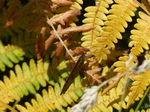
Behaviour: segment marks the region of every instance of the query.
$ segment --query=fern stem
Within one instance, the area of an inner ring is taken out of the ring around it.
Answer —
[[[19,112],[17,111],[13,108],[7,104],[1,101],[0,102],[1,106],[3,106],[12,111],[13,112]]]
[[[70,53],[68,49],[64,43],[56,30],[53,25],[50,21],[50,20],[46,15],[47,21],[47,22],[52,28],[56,36],[57,36],[61,43],[63,45],[67,52],[74,61],[76,62],[73,57],[71,53]]]
[[[16,100],[13,105],[14,110],[19,101]]]
[[[122,93],[120,101],[121,101],[120,106],[120,110],[117,112],[122,112],[122,107],[125,96],[127,86],[128,74],[126,74],[125,77],[122,91],[124,92]]]
[[[137,112],[140,107],[142,104],[146,96],[150,90],[150,85],[145,92],[142,98],[138,104],[135,110],[135,112]]]

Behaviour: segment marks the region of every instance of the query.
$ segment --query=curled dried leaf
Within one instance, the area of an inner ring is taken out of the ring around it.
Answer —
[[[80,54],[84,52],[87,52],[88,50],[88,49],[81,47],[77,47],[74,49],[69,49],[70,55],[71,53],[74,57],[75,54]],[[65,59],[69,59],[69,54],[67,53],[66,52]]]
[[[82,32],[91,30],[95,28],[96,27],[90,26],[77,26],[69,27],[64,29],[59,25],[58,24],[57,32],[59,32],[59,34],[62,38],[62,35],[66,35],[70,33],[78,32]],[[51,33],[52,34],[54,34],[53,30]]]
[[[73,4],[71,1],[63,0],[52,0],[53,3],[58,6],[69,6]]]
[[[114,80],[113,84],[112,82],[107,88],[106,87],[102,93],[102,95],[106,94],[108,91],[117,86],[117,85],[122,77],[116,77]]]
[[[51,57],[57,56],[55,57],[59,58],[62,52],[64,46],[63,46],[61,42],[57,42],[57,49],[52,53]],[[64,43],[66,46],[67,47],[71,45],[73,41],[72,38],[66,38],[68,39],[64,40]]]
[[[102,83],[102,80],[100,80],[104,77],[99,75],[98,76],[98,72],[100,72],[101,68],[94,68],[96,69],[88,70],[86,71],[87,75],[86,73],[87,77],[89,83],[90,82],[91,85],[94,85],[96,83],[100,83],[98,84]]]
[[[24,6],[24,7],[17,12],[13,9],[10,10],[11,13],[10,14],[8,17],[8,18],[4,27],[7,28],[11,26],[15,21],[22,17],[25,12],[30,8],[33,3],[33,1],[32,1],[28,3]],[[15,2],[14,4],[16,4]],[[12,10],[14,11],[11,11]]]
[[[37,58],[38,60],[42,58],[45,54],[45,36],[44,36],[46,31],[46,27],[42,27],[41,30],[41,31],[38,35],[38,36],[35,48],[37,54]]]
[[[47,21],[48,23],[51,22],[52,24],[61,23],[59,24],[64,25],[69,22],[69,18],[76,17],[76,16],[81,14],[80,11],[81,10],[76,9],[75,10],[71,10],[67,11],[61,15],[57,17],[54,17]]]
[[[45,42],[45,50],[47,50],[50,45],[51,45],[55,38],[55,36],[54,35],[50,35],[50,36]]]

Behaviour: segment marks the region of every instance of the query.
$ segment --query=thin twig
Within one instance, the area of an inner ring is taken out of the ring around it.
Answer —
[[[71,53],[70,53],[68,49],[62,40],[58,33],[55,29],[53,25],[50,21],[50,20],[46,15],[47,21],[47,22],[52,28],[55,34],[60,41],[62,45],[63,45],[67,52],[74,61],[76,62],[76,61],[73,57]]]

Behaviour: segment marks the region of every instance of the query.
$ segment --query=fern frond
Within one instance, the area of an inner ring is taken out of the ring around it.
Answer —
[[[17,46],[22,49],[23,53],[24,51],[24,56],[26,57],[33,58],[31,57],[36,57],[35,49],[36,37],[37,33],[33,32],[31,33],[25,32],[21,32],[16,36],[12,36],[11,43]]]
[[[100,91],[98,96],[97,103],[88,111],[91,112],[113,112],[113,108],[117,109],[118,111],[121,107],[126,108],[126,104],[125,101],[121,101],[120,98],[121,100],[121,96],[123,93],[122,89],[124,84],[124,78],[122,78],[119,82],[117,86],[117,87],[114,88],[110,90],[107,94],[103,95],[102,94]]]
[[[114,72],[123,73],[129,71],[129,69],[126,65],[125,63],[129,60],[130,57],[128,56],[121,56],[120,58],[119,56],[119,61],[118,61],[113,64],[116,68],[115,68]],[[133,60],[130,60],[129,65],[131,66],[135,65],[134,64]],[[134,58],[134,60],[135,60],[135,59]]]
[[[9,78],[6,76],[4,76],[4,81],[0,81],[0,100],[4,102],[4,103],[8,103],[13,101],[15,100],[19,101],[24,95],[28,95],[29,93],[29,92],[33,94],[37,92],[35,91],[38,90],[40,86],[40,85],[45,86],[46,86],[46,81],[50,80],[49,79],[47,71],[48,69],[49,64],[47,59],[45,57],[45,60],[43,60],[48,62],[42,62],[42,60],[38,61],[36,66],[34,59],[33,61],[33,59],[30,60],[30,63],[28,67],[27,63],[23,63],[22,68],[18,65],[15,66],[15,71],[17,73],[14,73],[14,71],[11,70],[10,73],[10,78]]]
[[[102,32],[100,32],[100,37],[97,38],[98,43],[102,43],[104,46],[101,48],[99,49],[103,49],[103,48],[108,50],[109,51],[109,48],[108,47],[112,48],[116,47],[114,45],[114,43],[117,43],[117,39],[122,39],[122,37],[121,33],[125,31],[125,29],[127,26],[127,22],[131,22],[132,20],[131,16],[135,16],[134,11],[136,11],[136,6],[131,1],[125,0],[122,1],[116,0],[115,1],[117,4],[112,5],[111,9],[109,11],[109,15],[107,17],[108,20],[103,24],[106,25],[102,28]],[[109,52],[105,52],[103,52],[106,54]],[[122,10],[118,10],[119,8]],[[123,7],[121,8],[119,7]]]
[[[144,92],[146,89],[149,84],[150,86],[150,74],[149,76],[150,70],[146,70],[144,73],[133,77],[134,81],[132,84],[131,89],[130,87],[130,92],[127,99],[126,98],[127,104],[127,106],[131,105],[135,100],[140,100],[138,99],[142,97]]]
[[[50,85],[48,88],[48,92],[44,89],[42,92],[42,97],[41,95],[37,93],[36,96],[36,100],[34,99],[31,100],[31,104],[27,102],[25,104],[26,107],[24,107],[20,105],[18,105],[16,106],[19,111],[28,112],[34,111],[39,112],[47,112],[48,110],[52,111],[53,110],[57,110],[55,109],[62,111],[64,107],[68,107],[66,106],[71,105],[78,100],[78,98],[82,95],[83,91],[81,92],[80,88],[81,88],[81,85],[79,89],[75,87],[79,85],[80,84],[81,84],[80,79],[78,76],[78,79],[76,77],[76,80],[79,80],[80,80],[80,81],[76,81],[75,80],[75,85],[72,85],[72,87],[70,87],[70,91],[69,89],[65,94],[61,95],[60,96],[61,88],[58,83],[55,84],[53,89]],[[74,90],[76,91],[73,91]]]
[[[13,63],[17,63],[25,58],[23,58],[24,54],[24,53],[21,48],[13,45],[10,45],[4,46],[1,40],[0,42],[0,61],[1,65],[0,63],[0,69],[1,71],[5,71],[6,67],[7,66],[11,68],[13,67]]]
[[[98,13],[98,12],[102,15],[95,14],[97,15],[91,15],[95,18],[91,19],[90,18],[89,14],[87,17],[83,22],[87,23],[91,23],[88,25],[92,25],[97,22],[97,25],[101,25],[99,26],[95,26],[98,28],[94,31],[90,31],[93,33],[86,32],[82,34],[85,35],[81,40],[86,41],[81,45],[88,48],[90,48],[91,52],[99,59],[107,59],[107,54],[111,53],[110,52],[109,48],[115,48],[114,43],[118,43],[117,39],[122,39],[122,37],[121,33],[125,31],[125,29],[127,26],[127,22],[131,22],[132,20],[131,16],[135,16],[134,11],[136,11],[136,7],[133,2],[124,0],[122,1],[116,1],[118,0],[114,1],[118,4],[113,4],[110,10],[108,11],[106,8],[108,7],[108,3],[101,1],[98,6],[98,7],[89,7],[86,9],[91,8],[90,11],[90,12],[94,12]],[[103,10],[99,11],[95,9],[97,9],[100,7],[102,7],[101,9]],[[104,13],[108,13],[110,14],[106,17]],[[101,21],[103,20],[107,20],[105,22]],[[100,26],[103,26],[104,24],[105,26],[101,28]],[[99,21],[97,18],[98,15]],[[86,21],[84,21],[86,20],[88,20],[88,22]],[[89,22],[91,21],[94,23]],[[93,22],[94,19],[95,22]],[[120,9],[122,10],[117,10]]]
[[[144,49],[148,50],[149,49],[150,39],[149,30],[150,32],[150,26],[149,28],[150,20],[149,22],[150,17],[144,13],[143,12],[139,12],[139,15],[141,19],[137,19],[138,24],[137,22],[134,26],[136,29],[132,30],[131,31],[132,35],[129,37],[133,40],[129,43],[129,47],[132,47],[131,52],[133,54],[137,56],[138,55],[143,52],[144,52],[143,48]]]
[[[86,48],[89,48],[92,53],[94,53],[94,54],[99,60],[99,57],[97,53],[98,52],[100,52],[99,49],[100,48],[97,48],[95,43],[97,43],[97,42],[96,38],[100,36],[99,32],[103,31],[102,30],[101,26],[104,25],[104,20],[107,20],[107,18],[105,14],[108,14],[108,10],[107,9],[109,5],[108,4],[108,3],[102,0],[103,1],[99,1],[100,3],[96,6],[90,6],[85,9],[85,11],[87,11],[84,16],[86,17],[83,21],[84,24],[85,22],[85,25],[92,26],[96,28],[87,32],[82,33],[84,36],[80,39],[83,41],[82,46]],[[103,48],[104,52],[108,52],[109,51],[104,49]],[[100,43],[99,46],[103,47],[102,46],[104,45]],[[103,52],[101,52],[102,53],[103,55]],[[104,55],[103,57],[105,57]]]
[[[74,1],[70,8],[71,9],[77,9],[81,10],[83,8],[79,5],[83,4],[83,1],[81,0],[72,0]]]
[[[145,110],[143,109],[140,111],[140,110],[136,112],[150,112],[150,109]],[[129,112],[135,112],[135,110],[134,109],[130,109]]]

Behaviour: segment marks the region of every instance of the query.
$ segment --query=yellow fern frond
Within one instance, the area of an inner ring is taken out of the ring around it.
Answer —
[[[136,29],[135,31],[135,29],[131,31],[132,35],[129,37],[133,40],[129,43],[129,47],[132,47],[131,52],[133,54],[137,56],[138,55],[144,51],[143,49],[149,50],[147,49],[149,49],[150,39],[149,33],[150,29],[150,20],[149,22],[150,17],[144,13],[143,12],[139,12],[139,15],[141,19],[137,19],[138,24],[137,22],[134,26]]]
[[[122,39],[122,37],[121,33],[124,32],[126,27],[128,26],[127,23],[132,21],[132,19],[131,17],[135,15],[134,12],[138,8],[136,8],[137,6],[131,1],[125,0],[121,1],[115,0],[116,4],[113,4],[110,10],[108,11],[106,8],[108,7],[108,3],[106,1],[102,0],[101,0],[98,6],[96,7],[90,7],[86,8],[90,10],[86,10],[93,13],[90,14],[86,14],[87,18],[82,21],[88,24],[86,25],[91,25],[97,27],[89,32],[82,33],[84,34],[82,35],[86,35],[80,40],[84,41],[82,45],[84,47],[85,47],[89,48],[92,53],[99,59],[107,59],[107,54],[111,53],[110,52],[110,48],[115,48],[114,43],[118,43],[117,39]],[[108,13],[110,14],[106,17],[105,14]],[[100,27],[103,26],[104,24],[104,27]],[[105,22],[103,21],[104,19],[105,21]],[[93,17],[92,19],[91,16]]]
[[[110,6],[108,5],[110,2],[107,3],[107,2],[103,0],[99,0],[98,2],[99,2],[97,6],[89,6],[84,10],[88,12],[83,16],[87,17],[83,20],[83,24],[84,22],[86,26],[87,25],[93,26],[96,28],[90,31],[82,33],[84,34],[82,35],[84,35],[81,40],[85,42],[82,43],[82,46],[90,49],[90,52],[94,53],[97,57],[98,59],[100,58],[99,53],[101,53],[102,57],[106,59],[106,55],[104,55],[109,53],[110,52],[106,49],[102,49],[104,50],[98,48],[98,47],[102,48],[100,47],[106,46],[100,43],[97,43],[97,42],[96,38],[100,36],[100,33],[98,33],[102,31],[101,25],[102,27],[104,24],[104,20],[107,20],[107,18],[105,14],[108,14],[108,10],[106,9]]]
[[[18,105],[16,106],[19,111],[28,112],[34,111],[39,112],[47,112],[48,110],[52,111],[53,110],[57,110],[55,109],[62,111],[63,111],[63,107],[67,107],[68,105],[72,105],[75,101],[76,103],[79,98],[83,93],[84,92],[80,90],[81,86],[80,87],[78,86],[82,84],[81,83],[80,77],[76,78],[76,80],[80,80],[80,81],[75,81],[74,85],[72,84],[69,89],[65,94],[61,95],[60,96],[61,90],[61,89],[58,83],[55,84],[53,89],[50,85],[48,88],[48,92],[44,89],[42,92],[43,95],[41,97],[41,95],[37,93],[36,96],[36,100],[34,99],[31,100],[31,104],[27,102],[25,103],[26,107],[26,108],[20,105]]]
[[[4,102],[5,103],[13,102],[15,100],[19,101],[24,95],[28,95],[29,93],[29,92],[34,94],[40,87],[40,85],[45,86],[46,86],[46,81],[50,80],[49,79],[47,72],[49,64],[45,62],[44,64],[42,61],[43,60],[38,61],[37,65],[36,65],[34,60],[32,59],[30,60],[30,64],[28,67],[27,63],[23,63],[22,68],[18,65],[15,66],[15,74],[11,69],[10,74],[10,78],[9,78],[6,76],[4,76],[3,80],[5,81],[0,81],[0,100]],[[46,59],[45,57],[45,61],[49,61]]]
[[[115,109],[120,110],[120,108],[126,108],[126,104],[125,101],[121,101],[120,98],[121,100],[121,96],[123,93],[122,89],[124,84],[124,78],[122,78],[119,82],[117,86],[118,87],[116,87],[112,89],[106,94],[105,95],[101,95],[101,92],[99,92],[97,103],[88,111],[91,112],[113,112],[113,108],[117,108]],[[95,111],[96,110],[98,111]]]
[[[121,56],[123,57],[119,57],[119,61],[115,62],[114,65],[116,67],[118,67],[113,71],[123,73],[127,71],[128,71],[128,69],[125,64],[125,62],[130,58],[127,56]]]
[[[71,9],[77,9],[81,10],[83,8],[79,5],[84,3],[83,2],[82,0],[74,0],[76,1],[72,0],[74,1],[70,8]]]
[[[139,110],[136,112],[150,112],[150,109],[144,110],[143,108],[141,111]],[[129,112],[135,112],[135,110],[134,109],[130,109]]]
[[[126,97],[127,105],[127,106],[131,105],[135,100],[139,100],[139,98],[141,98],[148,85],[150,85],[150,74],[149,76],[150,70],[146,70],[143,74],[137,75],[133,77],[134,81],[132,84],[131,89],[130,87],[130,92],[127,98]]]

